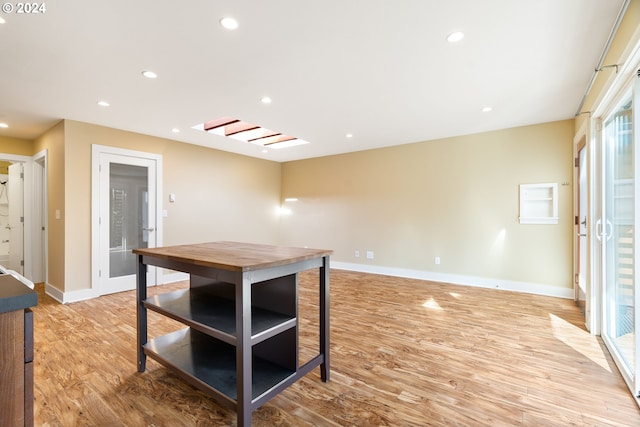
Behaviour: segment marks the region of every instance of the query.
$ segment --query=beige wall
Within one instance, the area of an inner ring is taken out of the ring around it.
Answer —
[[[65,241],[65,286],[60,289],[66,292],[91,288],[91,145],[95,144],[155,153],[163,155],[163,204],[169,215],[164,220],[164,245],[191,243],[223,239],[275,243],[277,239],[277,217],[274,211],[280,200],[280,165],[276,163],[186,144],[170,140],[67,120],[65,124],[65,202],[63,217],[66,226]],[[169,204],[168,193],[176,193],[176,202]]]
[[[345,262],[540,284],[568,288],[572,287],[572,186],[560,184],[572,181],[572,150],[573,120],[557,122],[321,158],[284,163],[282,169],[282,198],[297,197],[298,202],[284,203],[293,213],[281,217],[281,236],[285,244],[335,249],[333,260]],[[560,220],[558,225],[519,225],[518,220],[518,184],[558,182]],[[374,251],[374,260],[366,260],[365,251]],[[434,265],[435,256],[441,257],[441,265]],[[353,256],[356,250],[360,251],[360,258]]]
[[[30,156],[34,155],[34,145],[33,141],[24,139],[2,136],[0,134],[0,153],[17,155]]]
[[[629,4],[628,8],[611,45],[608,53],[603,62],[603,66],[613,65],[617,64],[622,65],[632,52],[633,48],[637,45],[640,40],[640,0],[632,0]],[[605,68],[596,74],[596,78],[589,94],[581,110],[582,114],[577,117],[575,125],[576,133],[583,126],[584,122],[590,120],[590,114],[598,105],[617,76],[615,68]]]
[[[65,201],[65,162],[64,158],[65,146],[65,124],[61,121],[34,141],[34,154],[47,149],[47,163],[48,225],[48,269],[47,280],[50,285],[60,290],[64,290],[65,278],[65,220],[55,218],[55,210],[63,212]]]

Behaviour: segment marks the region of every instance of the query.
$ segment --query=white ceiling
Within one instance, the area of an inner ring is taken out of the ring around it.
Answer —
[[[266,1],[232,0],[57,0],[45,2],[47,12],[39,14],[0,13],[6,22],[0,25],[0,121],[10,125],[0,135],[34,139],[62,118],[127,130],[277,161],[294,160],[572,118],[576,112],[624,0],[272,0]],[[228,115],[310,141],[305,145],[263,153],[261,147],[191,129],[195,124]],[[237,18],[240,28],[231,32],[218,25],[223,15]],[[458,29],[466,35],[457,45],[448,43],[445,36]],[[140,75],[143,70],[153,70],[160,76],[153,81]],[[259,102],[264,95],[273,98],[270,106]],[[96,105],[101,98],[110,102],[110,108]],[[494,108],[489,114],[481,111],[485,105]]]

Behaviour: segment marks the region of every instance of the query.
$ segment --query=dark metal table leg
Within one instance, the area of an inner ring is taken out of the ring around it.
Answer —
[[[147,310],[143,304],[147,297],[147,266],[143,262],[143,256],[138,254],[138,262],[136,286],[137,320],[137,348],[138,372],[144,372],[146,368],[146,355],[144,352],[143,347],[147,342]]]
[[[323,258],[323,265],[320,269],[320,275],[319,279],[320,283],[320,333],[320,352],[323,356],[323,362],[320,367],[321,369],[321,380],[328,383],[330,376],[330,292],[329,255]]]

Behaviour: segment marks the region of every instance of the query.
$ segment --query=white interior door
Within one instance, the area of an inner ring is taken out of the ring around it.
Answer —
[[[8,187],[9,209],[8,207],[10,234],[9,235],[9,261],[6,267],[23,275],[24,251],[24,183],[23,164],[19,162],[10,165],[8,169],[9,171]]]
[[[99,244],[98,269],[99,291],[100,295],[134,289],[136,284],[137,259],[131,249],[146,247],[155,247],[157,243],[158,223],[157,194],[158,190],[157,179],[157,159],[136,156],[103,152],[99,154],[99,185],[97,197],[98,211],[98,238]],[[150,286],[156,284],[156,268],[149,268],[147,280]]]
[[[586,145],[582,144],[578,150],[577,175],[578,175],[577,198],[578,196],[576,218],[577,216],[576,233],[577,242],[576,249],[577,273],[575,284],[575,298],[579,306],[587,316],[586,304],[587,298],[587,249],[588,251],[587,238],[588,221],[587,214],[588,209],[587,200],[587,176],[586,153]],[[585,318],[586,325],[591,323]]]
[[[46,211],[46,169],[44,156],[35,158],[32,164],[32,173],[33,177],[32,194],[32,233],[31,238],[33,242],[31,246],[30,267],[31,269],[30,274],[26,274],[34,283],[46,282],[46,239],[47,218]],[[29,252],[28,249],[26,252],[28,257]],[[29,273],[29,271],[24,272]]]

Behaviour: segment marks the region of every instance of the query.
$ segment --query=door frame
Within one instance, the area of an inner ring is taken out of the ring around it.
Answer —
[[[162,217],[162,155],[159,154],[100,145],[92,144],[92,185],[91,206],[92,212],[91,219],[91,246],[92,250],[91,259],[91,288],[96,296],[101,295],[101,282],[100,273],[101,269],[100,238],[100,180],[99,176],[100,170],[100,158],[102,154],[113,155],[151,160],[156,162],[156,193],[154,210],[155,212],[156,236],[156,246],[161,246],[163,234]],[[162,283],[162,269],[158,268],[150,268],[149,273],[155,275],[155,280],[149,282],[157,284]]]
[[[38,206],[35,202],[34,197],[42,197],[41,202],[46,210],[47,204],[47,150],[44,150],[32,156],[28,156],[5,153],[0,153],[0,160],[16,163],[22,163],[24,167],[23,197],[24,213],[23,258],[24,262],[23,271],[23,276],[30,280],[32,276],[32,266],[34,262],[42,262],[44,266],[44,283],[47,284],[47,266],[48,261],[46,233],[45,231],[45,240],[39,239],[33,234],[33,227],[37,220],[39,213],[34,212],[34,206]],[[32,173],[35,161],[42,165],[44,170],[44,176],[42,182],[36,182]],[[33,249],[35,245],[42,245],[42,254],[43,259],[38,260],[34,259],[34,253]],[[46,226],[46,215],[45,220],[44,226]]]
[[[640,106],[637,101],[640,97],[640,40],[633,48],[625,61],[618,69],[604,93],[597,102],[591,116],[591,135],[589,141],[593,144],[590,153],[595,160],[590,164],[596,168],[595,175],[588,177],[592,182],[589,196],[593,198],[590,212],[595,212],[594,220],[603,217],[603,204],[602,193],[604,162],[602,154],[604,143],[602,136],[603,120],[611,114],[625,94],[631,88],[634,105],[634,164],[635,172],[639,172],[640,164],[640,150],[636,150],[638,135],[637,131],[640,124]],[[593,281],[597,284],[598,292],[595,300],[600,314],[597,323],[598,330],[596,333],[601,336],[616,365],[620,365],[617,354],[612,348],[608,340],[603,334],[605,294],[604,283],[606,275],[606,268],[603,258],[605,256],[601,242],[597,242],[592,238],[593,247],[592,257],[594,271],[598,273],[592,276]],[[640,339],[637,334],[640,330],[640,316],[635,315],[635,327],[636,337],[635,375],[631,379],[620,366],[618,368],[622,377],[632,393],[636,402],[640,407],[640,353],[638,343]],[[640,294],[636,281],[635,302],[636,314],[640,306]],[[634,262],[634,272],[640,271],[640,254],[636,252]],[[634,195],[636,202],[640,199],[640,186],[634,184]],[[634,215],[634,225],[640,225],[640,210],[635,210]],[[639,248],[640,240],[634,232],[634,249]],[[594,237],[598,232],[593,220],[591,226]],[[636,184],[640,179],[640,175],[636,173],[634,179]]]
[[[25,199],[25,176],[28,172],[29,168],[23,162],[14,162],[8,166],[8,178],[6,185],[8,204],[9,250],[9,254],[7,264],[5,267],[12,271],[24,276],[26,252],[25,249],[25,206],[27,202]],[[13,203],[8,198],[12,193]]]
[[[25,246],[25,277],[33,277],[35,283],[40,282],[48,283],[48,190],[47,186],[48,178],[48,154],[46,149],[32,156],[32,161],[26,165],[30,170],[25,173],[25,177],[29,177],[30,183],[25,182],[25,195],[29,200],[26,205],[32,205],[31,216],[33,220],[31,227],[25,227],[25,245],[31,245],[28,251]],[[27,185],[30,185],[31,193],[27,192]]]
[[[605,151],[608,147],[603,137],[605,121],[614,113],[631,91],[631,98],[634,102],[634,111],[637,111],[635,107],[634,88],[632,80],[626,79],[624,84],[618,86],[613,96],[610,97],[606,107],[598,110],[598,115],[595,121],[597,137],[599,141],[600,170],[598,191],[599,195],[600,213],[599,219],[603,225],[593,233],[600,233],[600,257],[599,298],[601,314],[600,323],[600,336],[617,367],[623,379],[640,405],[638,382],[638,360],[632,360],[634,372],[627,372],[624,367],[622,356],[606,332],[609,320],[608,315],[609,311],[607,307],[609,302],[607,285],[608,273],[607,269],[612,267],[607,263],[607,253],[608,227],[604,225],[607,213],[605,207],[605,194],[606,158]],[[634,249],[634,276],[638,269],[638,263],[639,257],[637,252],[638,244],[636,230],[639,223],[638,219],[640,211],[634,209],[633,219],[634,229],[633,245]],[[638,171],[638,159],[639,154],[635,147],[635,136],[633,144],[634,199],[639,200],[637,183],[640,178]],[[638,298],[639,292],[634,289],[635,302]],[[637,279],[634,277],[634,285],[637,290]],[[633,327],[637,334],[637,324]],[[636,312],[637,314],[638,306],[636,301]],[[634,117],[634,126],[637,124]],[[636,349],[638,349],[636,337]],[[637,323],[638,316],[635,316]],[[636,359],[638,355],[636,351]]]
[[[580,190],[579,179],[580,168],[578,164],[580,151],[584,149],[586,157],[584,166],[587,174],[586,205],[587,224],[586,229],[586,273],[585,282],[586,286],[585,317],[585,327],[590,333],[596,335],[600,335],[600,318],[599,291],[598,270],[599,264],[592,261],[599,256],[594,252],[599,249],[593,230],[594,218],[597,218],[596,205],[593,192],[595,179],[598,173],[594,163],[594,141],[592,141],[589,123],[591,118],[583,121],[573,140],[574,181],[573,190],[573,216],[574,220],[573,249],[573,274],[574,298],[577,304],[579,288],[578,279],[580,271],[580,239],[578,235],[580,230],[579,224],[575,222],[580,212]]]
[[[589,291],[587,277],[589,264],[588,259],[588,234],[584,236],[586,244],[584,261],[585,265],[581,263],[582,253],[580,241],[580,228],[581,215],[586,216],[587,223],[585,227],[588,232],[590,219],[586,211],[581,213],[581,205],[586,207],[588,211],[588,177],[584,184],[586,188],[582,188],[581,181],[581,169],[588,176],[588,164],[587,153],[586,134],[578,134],[574,140],[574,186],[573,190],[574,198],[574,299],[579,305],[580,295],[580,276],[581,270],[587,273],[583,279],[585,282],[585,301]],[[584,163],[580,162],[581,151],[585,153]],[[590,324],[587,320],[587,308],[585,305],[585,325]],[[587,199],[582,201],[581,194]]]

